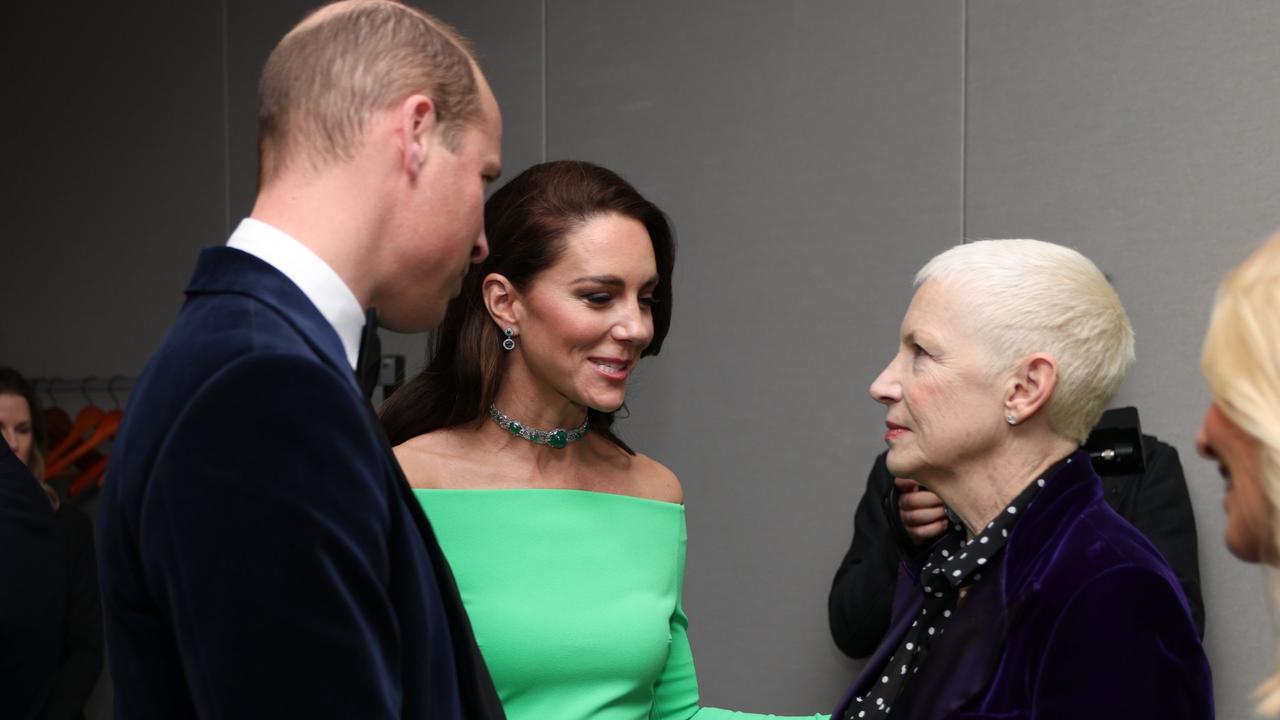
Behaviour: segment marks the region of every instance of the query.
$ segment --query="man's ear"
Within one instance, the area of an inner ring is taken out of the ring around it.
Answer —
[[[429,157],[434,136],[438,128],[438,119],[433,101],[425,95],[417,94],[404,99],[399,108],[399,133],[404,139],[402,153],[402,166],[412,179],[416,179]]]
[[[523,310],[518,290],[514,286],[506,277],[498,273],[490,273],[482,280],[482,295],[487,309],[492,319],[500,328],[504,329],[510,327],[519,335],[519,325]]]
[[[1059,379],[1057,363],[1054,357],[1046,353],[1035,353],[1019,360],[1013,369],[1005,399],[1005,409],[1007,418],[1012,418],[1011,424],[1019,424],[1033,416],[1049,403]]]

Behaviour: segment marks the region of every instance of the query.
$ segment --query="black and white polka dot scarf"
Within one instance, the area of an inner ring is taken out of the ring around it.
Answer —
[[[920,573],[921,591],[927,594],[922,609],[903,638],[902,643],[882,670],[880,679],[849,704],[845,720],[871,720],[889,718],[892,706],[913,674],[917,673],[934,640],[945,632],[944,627],[956,608],[961,589],[981,580],[983,567],[1003,550],[1011,527],[1045,484],[1045,478],[1070,461],[1068,457],[1049,469],[1044,475],[1025,489],[989,523],[979,535],[966,542],[962,525],[956,524],[939,540]]]

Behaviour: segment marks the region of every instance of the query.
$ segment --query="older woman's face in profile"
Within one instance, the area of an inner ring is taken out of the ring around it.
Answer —
[[[946,471],[989,452],[1002,436],[1003,406],[999,388],[988,369],[983,341],[970,331],[962,291],[930,279],[917,290],[902,323],[898,353],[870,387],[871,396],[886,406],[887,466],[897,477],[926,479],[932,470]]]
[[[1269,512],[1267,502],[1261,490],[1258,469],[1259,442],[1232,421],[1215,402],[1207,411],[1196,439],[1198,453],[1207,459],[1217,461],[1220,473],[1226,482],[1224,505],[1226,515],[1225,542],[1233,555],[1246,562],[1257,562],[1263,559],[1262,550],[1266,543]]]

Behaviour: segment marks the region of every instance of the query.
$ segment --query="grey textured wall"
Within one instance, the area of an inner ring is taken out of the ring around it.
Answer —
[[[6,137],[3,275],[0,303],[6,310],[0,341],[0,361],[35,375],[136,374],[176,313],[195,249],[224,237],[224,136],[221,20],[219,5],[148,2],[131,14],[105,3],[32,3],[20,9],[8,47],[20,61],[10,67],[19,90],[6,113],[19,129]]]
[[[1270,626],[1258,571],[1230,560],[1222,546],[1221,482],[1194,454],[1191,440],[1207,399],[1195,361],[1217,278],[1280,221],[1280,152],[1271,137],[1280,95],[1280,5],[1264,0],[1157,0],[1053,2],[1049,0],[796,0],[784,3],[553,0],[427,1],[422,3],[475,41],[504,112],[506,177],[542,159],[583,158],[620,170],[673,216],[680,242],[673,330],[662,355],[640,367],[623,436],[679,473],[686,488],[691,537],[686,601],[705,702],[743,709],[804,713],[829,708],[858,667],[838,654],[827,637],[824,596],[850,535],[852,511],[880,437],[881,412],[865,388],[891,354],[916,267],[962,237],[1034,236],[1079,247],[1111,274],[1136,324],[1139,361],[1119,400],[1142,407],[1145,426],[1181,450],[1199,523],[1210,651],[1221,718],[1250,718],[1249,692],[1271,666]],[[0,306],[9,310],[0,340],[0,361],[35,375],[136,375],[172,319],[198,247],[219,242],[250,206],[255,188],[254,96],[257,73],[273,42],[313,4],[302,0],[176,4],[149,0],[123,13],[105,6],[24,8],[17,139],[10,151]],[[389,336],[384,344],[421,365],[421,336]],[[104,687],[90,715],[109,718]]]
[[[733,708],[799,713],[830,709],[853,670],[829,640],[825,607],[830,578],[851,536],[852,510],[882,434],[882,416],[865,388],[893,350],[912,271],[960,232],[960,94],[962,40],[959,7],[927,2],[810,2],[745,5],[735,2],[550,2],[547,17],[547,127],[549,156],[589,159],[620,170],[673,216],[678,236],[673,326],[662,355],[641,366],[629,402],[633,417],[621,424],[623,435],[673,469],[685,484],[690,534],[686,603],[705,702]]]
[[[1138,360],[1118,399],[1142,408],[1144,428],[1179,448],[1196,512],[1206,610],[1206,648],[1213,666],[1219,718],[1252,717],[1249,694],[1272,666],[1271,622],[1259,571],[1235,561],[1223,546],[1222,482],[1213,467],[1195,456],[1194,435],[1209,398],[1198,370],[1198,356],[1215,288],[1222,275],[1280,223],[1280,154],[1274,119],[1280,106],[1279,4],[1264,2],[1053,2],[1049,0],[969,0],[968,9],[965,230],[972,237],[1026,235],[1068,243],[1090,256],[1111,275],[1136,328]]]

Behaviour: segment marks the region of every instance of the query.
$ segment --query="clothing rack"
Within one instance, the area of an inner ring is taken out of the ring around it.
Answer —
[[[37,397],[47,404],[43,411],[46,425],[50,427],[51,447],[46,450],[45,481],[61,478],[56,488],[68,500],[79,503],[93,496],[102,483],[108,461],[109,448],[119,428],[130,392],[138,382],[136,377],[121,375],[99,376],[90,375],[78,377],[31,377],[29,381]],[[62,434],[55,444],[52,440],[53,427],[60,427]],[[67,411],[74,411],[74,418]]]
[[[73,377],[50,376],[46,377],[33,377],[28,380],[41,400],[56,399],[61,396],[78,396],[91,404],[95,402],[94,396],[100,398],[105,395],[111,398],[116,406],[123,407],[124,401],[137,382],[137,377],[123,375],[91,376]]]

